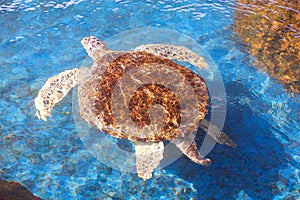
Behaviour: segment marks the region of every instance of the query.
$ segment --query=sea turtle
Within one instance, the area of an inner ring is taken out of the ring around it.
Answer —
[[[203,57],[184,47],[165,44],[150,44],[137,47],[134,51],[120,52],[110,50],[105,43],[93,36],[84,38],[81,42],[88,54],[93,60],[92,67],[67,70],[53,77],[49,78],[39,92],[35,100],[38,118],[46,120],[55,104],[61,100],[74,86],[78,84],[78,100],[80,111],[80,116],[92,126],[115,137],[128,139],[134,143],[136,156],[136,164],[138,176],[144,179],[151,179],[153,170],[158,166],[163,157],[164,141],[169,141],[173,143],[188,157],[193,161],[201,165],[209,165],[211,161],[201,156],[198,151],[195,140],[189,135],[196,132],[200,121],[201,127],[207,130],[210,125],[208,121],[203,120],[206,114],[209,101],[208,91],[204,80],[191,70],[172,61],[171,59],[188,62],[197,67],[209,67]],[[229,139],[225,133],[221,132],[214,125],[212,131],[208,133],[219,143],[235,146],[234,142]],[[186,88],[186,84],[190,85],[190,90]],[[171,87],[176,84],[176,88]]]

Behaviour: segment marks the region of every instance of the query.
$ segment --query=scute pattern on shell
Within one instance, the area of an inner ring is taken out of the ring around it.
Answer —
[[[80,115],[91,124],[97,126],[97,128],[115,137],[128,139],[134,141],[141,141],[145,142],[150,141],[156,142],[166,140],[171,140],[177,137],[183,136],[178,129],[180,125],[182,114],[188,114],[189,110],[192,109],[189,105],[181,105],[175,93],[170,88],[158,84],[154,82],[141,85],[134,90],[129,99],[125,99],[125,95],[120,94],[121,98],[119,101],[125,101],[129,107],[130,117],[121,112],[117,113],[118,117],[123,122],[129,120],[136,123],[134,127],[126,127],[119,124],[116,120],[112,110],[112,96],[116,85],[123,76],[131,70],[151,66],[164,66],[163,68],[170,69],[175,70],[184,77],[181,83],[172,83],[181,85],[185,80],[190,84],[196,97],[197,103],[197,109],[200,113],[196,119],[191,119],[191,123],[184,129],[188,132],[197,130],[199,121],[204,118],[207,112],[208,98],[208,93],[206,85],[202,78],[189,69],[177,64],[171,60],[156,56],[150,53],[142,52],[122,52],[118,53],[110,53],[95,61],[88,75],[84,79],[87,81],[79,86],[78,95],[80,107]],[[151,105],[160,104],[164,109],[166,116],[165,122],[163,128],[158,131],[152,131],[148,134],[138,134],[136,127],[142,127],[150,124],[149,114]],[[151,80],[146,73],[138,78]],[[113,105],[118,110],[122,110],[118,103]],[[165,79],[170,82],[174,81],[166,75]],[[189,95],[183,90],[181,96]],[[158,73],[162,68],[157,68]]]
[[[131,97],[129,103],[129,109],[131,118],[135,122],[140,126],[150,125],[151,120],[149,114],[150,116],[150,110],[153,105],[158,104],[165,108],[165,113],[167,117],[164,127],[165,131],[169,132],[173,129],[177,129],[179,127],[181,118],[180,113],[180,103],[175,93],[171,90],[165,86],[158,84],[147,84],[138,88]]]

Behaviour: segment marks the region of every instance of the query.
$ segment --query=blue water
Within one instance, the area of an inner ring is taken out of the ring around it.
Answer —
[[[300,165],[300,100],[299,96],[292,98],[284,90],[282,86],[263,72],[259,72],[251,66],[252,58],[230,27],[234,22],[234,1],[215,0],[171,1],[127,1],[121,0],[109,1],[90,1],[78,0],[62,1],[0,0],[0,51],[1,55],[0,92],[0,179],[19,181],[36,195],[45,199],[263,199],[300,199],[300,181],[299,173]],[[124,173],[106,166],[94,158],[85,148],[77,134],[73,120],[71,94],[58,104],[47,122],[43,122],[35,117],[34,99],[47,78],[65,70],[80,66],[86,54],[80,43],[81,38],[90,35],[95,35],[104,40],[124,31],[142,27],[153,27],[166,28],[186,34],[198,42],[211,57],[218,67],[224,82],[227,99],[227,113],[224,130],[239,146],[235,148],[218,145],[206,156],[213,160],[211,167],[203,167],[195,164],[183,156],[174,163],[163,169],[156,170],[154,178],[146,182],[131,173]]]

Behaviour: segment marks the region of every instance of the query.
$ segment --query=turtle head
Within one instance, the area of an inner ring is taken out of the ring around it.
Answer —
[[[109,52],[109,50],[105,43],[100,40],[94,36],[88,36],[90,37],[86,37],[81,40],[81,43],[86,50],[89,56],[93,58],[95,60],[100,57],[101,57],[107,53]]]

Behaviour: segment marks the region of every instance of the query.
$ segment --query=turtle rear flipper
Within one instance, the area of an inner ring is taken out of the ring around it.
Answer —
[[[204,58],[198,54],[192,51],[185,47],[166,44],[149,44],[147,45],[143,45],[136,47],[135,51],[145,51],[149,53],[151,53],[155,55],[164,57],[170,59],[187,62],[199,68],[209,68],[209,67]]]
[[[55,76],[49,78],[39,92],[37,97],[35,99],[35,106],[37,110],[36,114],[38,118],[40,118],[46,121],[48,116],[50,116],[51,111],[57,102],[58,102],[65,97],[70,90],[76,85],[76,76],[79,70],[78,68],[75,68],[71,70],[67,70]]]
[[[211,164],[211,160],[207,158],[205,158],[201,155],[200,154],[197,148],[196,142],[192,139],[188,137],[184,137],[182,138],[177,138],[170,141],[173,143],[189,158],[194,162],[201,165],[205,166],[209,166]]]
[[[135,142],[136,160],[136,164],[138,176],[146,180],[151,178],[153,170],[160,164],[160,162],[163,158],[164,146],[163,142],[157,142],[159,143],[151,142]]]
[[[210,136],[220,144],[224,144],[231,147],[235,147],[238,145],[228,137],[225,133],[220,131],[218,127],[212,124],[208,121],[204,119],[200,122],[199,127],[200,127],[206,131]]]

